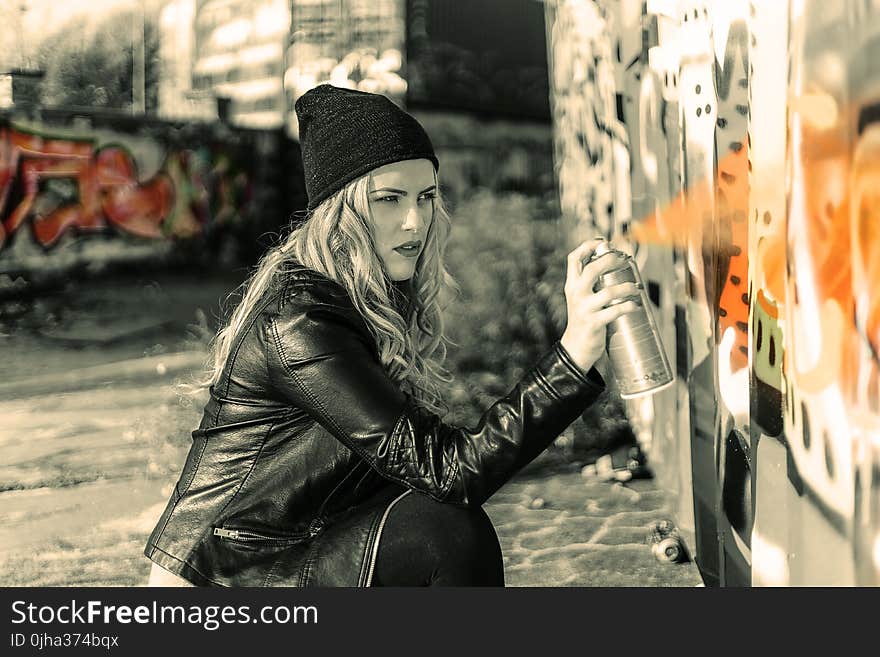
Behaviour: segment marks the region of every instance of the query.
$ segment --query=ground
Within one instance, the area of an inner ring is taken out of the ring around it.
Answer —
[[[205,340],[220,313],[216,300],[234,286],[234,277],[206,281],[187,276],[166,276],[159,280],[129,279],[77,285],[37,302],[5,302],[2,314],[0,377],[0,578],[0,586],[137,586],[146,583],[149,565],[142,548],[169,495],[199,417],[204,396],[184,396],[175,382],[187,379],[203,364]],[[655,560],[645,538],[653,522],[667,517],[665,495],[649,478],[616,485],[582,475],[577,464],[559,464],[558,459],[546,467],[533,467],[503,487],[486,506],[501,539],[508,586],[693,586],[701,582],[694,564],[665,565]]]

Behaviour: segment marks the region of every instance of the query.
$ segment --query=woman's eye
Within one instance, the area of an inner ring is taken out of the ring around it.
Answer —
[[[426,194],[420,197],[418,201],[432,201],[436,198],[436,194],[430,193],[432,194]]]
[[[391,202],[395,203],[399,200],[397,196],[384,196],[386,197],[381,197],[377,200],[384,202]]]

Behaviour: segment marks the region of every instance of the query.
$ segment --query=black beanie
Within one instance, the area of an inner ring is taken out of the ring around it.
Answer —
[[[439,165],[429,137],[417,120],[398,107],[385,96],[323,84],[306,92],[295,103],[308,199],[308,211],[313,211],[320,203],[352,181],[378,167],[398,161],[416,159],[429,159],[437,170]]]

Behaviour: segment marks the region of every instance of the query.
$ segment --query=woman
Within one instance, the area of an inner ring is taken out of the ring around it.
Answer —
[[[604,382],[592,366],[604,351],[606,323],[638,306],[631,300],[608,304],[638,294],[633,284],[592,292],[598,275],[620,264],[612,254],[585,265],[598,241],[586,242],[569,255],[566,287],[568,325],[560,341],[506,395],[487,410],[476,430],[453,427],[442,422],[445,342],[439,303],[453,283],[442,262],[449,221],[438,196],[436,158],[429,138],[417,121],[382,96],[322,85],[304,94],[296,103],[309,204],[307,220],[263,258],[229,324],[216,337],[209,399],[177,485],[144,551],[155,562],[150,583],[162,585],[180,578],[197,585],[324,586],[422,585],[503,585],[503,567],[497,537],[481,505],[516,472],[546,448],[603,390]]]

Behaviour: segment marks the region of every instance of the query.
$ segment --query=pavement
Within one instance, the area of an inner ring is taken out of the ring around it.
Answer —
[[[0,586],[137,586],[145,584],[150,567],[141,550],[168,498],[201,413],[204,398],[183,395],[175,384],[189,377],[203,363],[205,345],[221,313],[217,300],[234,287],[233,277],[208,282],[179,275],[159,279],[117,280],[86,284],[48,299],[0,308],[0,418]],[[485,505],[501,540],[508,586],[697,586],[701,579],[693,563],[671,564],[656,561],[645,539],[653,523],[669,516],[666,494],[649,478],[614,484],[581,472],[582,463],[555,460],[530,468],[504,487]]]

